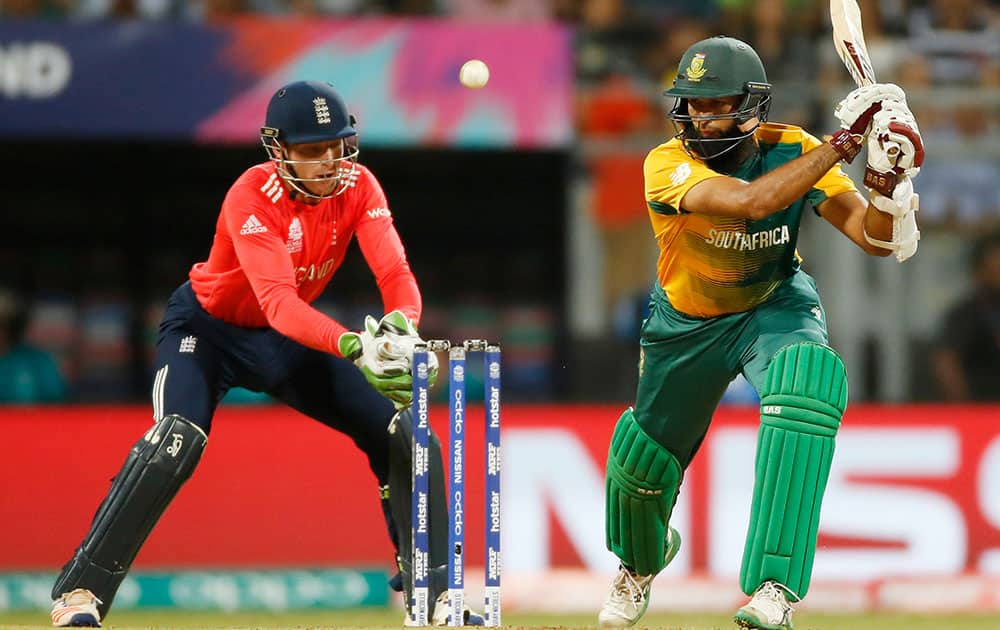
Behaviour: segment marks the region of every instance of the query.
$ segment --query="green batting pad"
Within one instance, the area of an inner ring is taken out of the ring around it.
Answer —
[[[634,419],[633,411],[630,407],[622,415],[616,425],[610,445],[606,472],[606,545],[624,563],[641,575],[654,575],[666,566],[665,551],[665,538],[667,527],[683,474],[678,460],[667,450],[647,435]]]
[[[761,422],[755,462],[755,481],[749,526],[741,571],[741,587],[748,596],[765,580],[776,580],[802,598],[808,590],[814,557],[822,499],[833,457],[835,436],[847,403],[846,373],[842,362],[833,350],[823,345],[804,343],[785,347],[774,356],[769,366],[761,396]]]

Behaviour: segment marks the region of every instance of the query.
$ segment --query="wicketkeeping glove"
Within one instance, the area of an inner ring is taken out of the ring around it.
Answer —
[[[364,331],[344,333],[337,342],[342,355],[355,363],[373,387],[391,400],[398,409],[408,406],[412,400],[412,352],[415,345],[422,343],[412,322],[400,311],[393,311],[377,321],[371,316],[366,316]],[[431,352],[428,356],[428,380],[431,387],[435,384],[439,367],[436,355]]]
[[[343,356],[354,363],[373,387],[391,400],[398,409],[407,406],[412,397],[412,379],[410,375],[408,361],[381,357],[377,349],[378,343],[373,336],[377,328],[377,322],[371,318],[366,320],[365,329],[360,332],[347,332],[342,334],[338,340],[338,349]]]
[[[413,322],[400,311],[394,310],[383,317],[378,323],[375,338],[378,343],[378,353],[387,359],[402,359],[406,361],[408,372],[411,368],[412,356],[415,346],[424,342],[419,335]],[[437,358],[433,352],[428,352],[428,380],[431,388],[436,382],[439,366]]]

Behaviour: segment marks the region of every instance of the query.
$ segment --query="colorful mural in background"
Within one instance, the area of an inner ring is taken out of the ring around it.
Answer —
[[[209,25],[140,23],[68,24],[10,20],[0,24],[0,131],[7,137],[37,138],[190,140],[212,143],[256,142],[268,98],[281,84],[300,79],[328,80],[341,92],[358,119],[363,145],[395,147],[422,145],[463,147],[558,148],[572,141],[572,68],[569,31],[558,25],[490,25],[431,20],[323,20],[247,18]],[[491,67],[491,82],[482,90],[468,90],[458,83],[458,68],[469,58],[483,59]]]

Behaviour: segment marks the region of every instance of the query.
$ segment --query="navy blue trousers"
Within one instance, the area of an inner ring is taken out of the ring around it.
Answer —
[[[350,437],[367,456],[380,485],[387,484],[389,446],[387,428],[395,412],[394,404],[370,386],[360,371],[348,360],[309,348],[269,328],[247,328],[235,326],[214,318],[200,306],[189,283],[184,283],[171,295],[159,330],[155,371],[152,394],[155,420],[169,414],[178,414],[210,433],[213,415],[219,402],[229,389],[236,386],[268,394],[304,414]]]

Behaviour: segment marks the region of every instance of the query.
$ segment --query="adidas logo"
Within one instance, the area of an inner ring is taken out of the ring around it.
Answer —
[[[247,235],[260,233],[264,233],[268,231],[267,227],[260,222],[254,214],[251,214],[247,220],[242,226],[240,230],[240,235]]]

